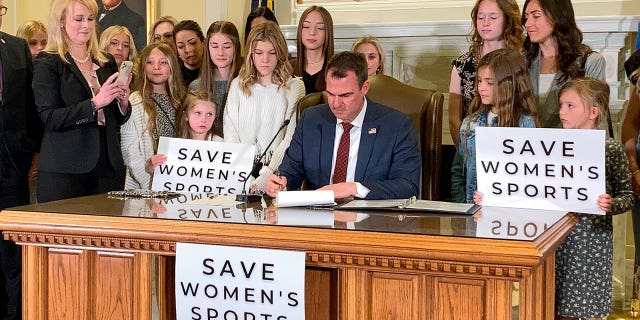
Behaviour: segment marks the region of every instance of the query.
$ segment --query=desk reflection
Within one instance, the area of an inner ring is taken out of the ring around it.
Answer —
[[[113,199],[103,195],[99,195],[25,206],[20,209],[37,212],[54,212],[72,214],[103,215],[117,215],[155,219],[163,219],[220,223],[261,224],[302,227],[413,234],[451,236],[475,238],[490,238],[520,240],[534,240],[568,213],[555,211],[491,207],[484,206],[475,216],[426,212],[375,211],[353,210],[311,209],[306,207],[278,208],[272,205],[270,197],[257,202],[241,203],[230,205],[207,205],[220,199],[217,194],[183,194],[171,199]]]

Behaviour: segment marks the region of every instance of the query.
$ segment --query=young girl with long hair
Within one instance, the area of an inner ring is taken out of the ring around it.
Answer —
[[[231,81],[238,76],[242,63],[239,33],[236,27],[233,23],[226,21],[216,21],[211,24],[207,31],[204,50],[204,57],[200,73],[200,77],[192,82],[189,86],[190,91],[198,89],[206,92],[214,98],[217,107],[216,112],[215,129],[217,135],[223,136],[223,120],[224,108]]]
[[[215,134],[216,105],[209,94],[203,91],[197,90],[187,92],[181,107],[177,120],[177,124],[175,137],[180,138],[207,141],[214,141],[223,142],[222,138]],[[165,154],[155,154],[147,160],[145,168],[146,172],[152,176],[156,167],[164,163],[167,158]]]
[[[264,165],[260,171],[258,177],[252,182],[250,191],[264,191],[268,177],[280,164],[293,134],[296,124],[295,108],[298,100],[304,96],[304,83],[298,78],[292,77],[291,66],[288,60],[287,47],[283,34],[275,23],[269,21],[258,25],[251,31],[247,42],[249,50],[238,77],[233,80],[230,87],[224,114],[224,138],[226,142],[242,143],[256,145],[256,155],[267,154],[262,160]],[[290,121],[283,133],[279,130],[286,120]],[[269,150],[266,149],[270,141],[276,137]]]
[[[159,136],[174,137],[176,128],[176,110],[183,100],[186,93],[180,70],[180,65],[175,50],[163,42],[156,42],[148,45],[142,50],[137,72],[138,76],[134,84],[134,91],[131,95],[132,111],[131,118],[121,127],[122,142],[121,146],[124,159],[127,169],[127,174],[125,182],[125,189],[150,189],[151,178],[145,169],[146,161],[156,153]]]
[[[557,319],[576,319],[591,318],[604,319],[611,312],[613,241],[612,215],[623,213],[631,209],[634,199],[626,156],[622,144],[607,136],[605,143],[605,162],[606,194],[600,195],[597,201],[598,206],[606,215],[575,214],[579,221],[556,252],[556,311]],[[607,127],[606,116],[609,103],[609,86],[603,81],[591,78],[578,78],[566,82],[559,91],[559,117],[564,129],[603,129]]]
[[[536,107],[531,90],[525,61],[519,52],[508,49],[498,49],[483,56],[478,63],[475,90],[475,96],[470,105],[469,114],[463,121],[461,126],[458,150],[463,159],[466,178],[466,202],[472,202],[474,193],[477,189],[476,156],[476,127],[537,127],[537,116]]]
[[[449,101],[448,112],[449,128],[453,142],[457,145],[461,122],[468,113],[469,106],[474,97],[475,80],[478,60],[488,53],[497,49],[508,48],[517,51],[521,51],[524,39],[523,29],[520,23],[521,17],[518,5],[515,0],[477,0],[471,12],[472,26],[469,36],[471,44],[468,51],[453,61],[449,91]]]
[[[314,5],[307,8],[302,14],[299,21],[296,40],[297,48],[297,58],[292,60],[293,68],[293,74],[302,78],[305,86],[305,94],[324,91],[326,87],[325,76],[325,68],[329,59],[333,56],[334,52],[333,22],[330,13],[323,7]]]

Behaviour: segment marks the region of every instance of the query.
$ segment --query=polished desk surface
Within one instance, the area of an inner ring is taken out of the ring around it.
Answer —
[[[56,213],[68,215],[82,215],[194,221],[220,223],[255,225],[271,225],[289,227],[354,230],[360,231],[470,238],[489,238],[509,240],[534,240],[568,214],[564,212],[494,207],[484,207],[474,215],[446,214],[429,212],[363,211],[297,208],[277,208],[267,205],[269,198],[258,202],[227,207],[204,204],[206,198],[216,196],[205,194],[183,194],[176,198],[168,199],[115,199],[103,194],[12,208],[6,211],[40,213]]]

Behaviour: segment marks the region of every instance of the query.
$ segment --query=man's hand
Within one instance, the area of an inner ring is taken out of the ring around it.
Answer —
[[[267,182],[267,184],[265,190],[268,195],[272,197],[275,197],[278,191],[284,190],[287,184],[287,180],[285,176],[280,176],[273,174],[271,174]]]
[[[327,185],[317,190],[333,190],[335,199],[341,199],[356,195],[357,191],[357,187],[355,182],[345,182],[341,183]]]

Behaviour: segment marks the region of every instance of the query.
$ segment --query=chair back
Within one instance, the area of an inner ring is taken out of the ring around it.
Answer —
[[[296,110],[297,116],[297,120],[299,120],[302,113],[305,109],[313,106],[327,103],[327,97],[326,92],[322,91],[323,92],[317,92],[311,93],[305,96],[298,100]]]
[[[418,136],[422,158],[422,179],[421,198],[427,200],[440,200],[440,170],[442,155],[442,128],[444,95],[433,90],[417,88],[405,84],[392,77],[382,74],[370,77],[371,85],[367,95],[371,100],[395,109],[405,114],[412,120]]]

